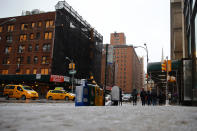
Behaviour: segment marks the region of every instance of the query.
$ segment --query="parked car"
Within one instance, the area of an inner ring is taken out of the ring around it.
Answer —
[[[24,85],[18,85],[10,84],[6,86],[5,86],[3,95],[4,95],[6,99],[13,98],[25,100],[26,99],[38,99],[38,93],[31,88],[31,87]]]
[[[131,102],[132,98],[132,95],[130,94],[123,94],[122,99],[123,102]]]
[[[68,101],[69,100],[73,100],[74,102],[75,98],[75,94],[66,92],[67,91],[57,90],[49,90],[46,96],[46,99],[51,100],[64,100]]]

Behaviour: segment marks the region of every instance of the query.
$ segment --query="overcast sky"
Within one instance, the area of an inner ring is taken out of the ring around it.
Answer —
[[[162,49],[163,47],[164,51],[164,56],[170,55],[170,0],[66,0],[68,4],[72,6],[78,13],[80,15],[93,27],[102,35],[104,39],[103,43],[105,44],[110,42],[110,33],[117,32],[123,32],[125,33],[127,45],[142,46],[146,43],[148,47],[149,55],[149,62],[157,62],[161,61]],[[23,10],[27,10],[31,11],[33,9],[39,9],[46,12],[55,10],[55,5],[59,0],[1,0],[0,9],[0,18],[16,16],[20,16]],[[146,59],[146,52],[141,48],[135,50],[139,56],[144,56]]]

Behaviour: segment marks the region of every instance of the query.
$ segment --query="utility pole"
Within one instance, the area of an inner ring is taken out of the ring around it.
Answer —
[[[165,105],[168,106],[169,105],[168,94],[168,56],[165,58],[167,59],[166,66],[166,101]]]
[[[107,77],[106,79],[107,75],[107,65],[108,51],[108,46],[110,45],[106,44],[106,53],[105,66],[105,82],[104,91],[105,93],[107,82]]]

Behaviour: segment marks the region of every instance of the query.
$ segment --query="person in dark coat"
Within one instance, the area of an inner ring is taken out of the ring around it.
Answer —
[[[133,105],[137,105],[137,95],[138,93],[136,89],[134,89],[132,93],[133,99]]]
[[[150,91],[148,91],[147,94],[147,104],[150,105],[151,105],[151,102],[152,100]]]
[[[156,91],[152,91],[151,94],[153,107],[154,106],[157,104],[157,95]]]
[[[146,91],[145,93],[144,88],[142,88],[142,91],[140,93],[141,100],[142,102],[142,106],[145,106],[145,104],[146,100],[145,102],[146,96]]]
[[[120,93],[119,91],[120,95],[120,98],[119,105],[123,106],[122,105],[122,89],[120,87]]]

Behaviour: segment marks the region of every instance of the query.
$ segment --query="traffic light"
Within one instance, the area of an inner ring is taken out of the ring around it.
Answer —
[[[74,70],[75,68],[75,63],[70,63],[69,65],[69,69]]]
[[[166,72],[167,70],[167,65],[166,67],[167,61],[165,59],[164,61],[161,65],[162,72]]]
[[[171,60],[168,60],[168,64],[167,65],[168,67],[167,68],[168,72],[171,72],[171,67],[172,63],[171,65]]]

